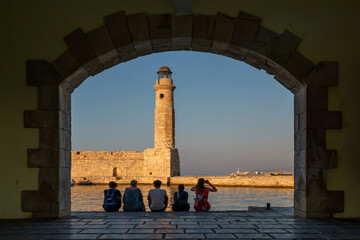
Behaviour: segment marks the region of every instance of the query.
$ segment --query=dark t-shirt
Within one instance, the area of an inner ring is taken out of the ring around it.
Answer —
[[[121,192],[118,190],[112,189],[107,189],[110,190],[110,194],[111,194],[113,190],[115,190],[115,193],[114,193],[116,197],[117,201],[117,205],[120,209],[121,205]],[[104,190],[104,197],[106,196],[107,192],[107,190]]]
[[[185,191],[179,191],[179,199],[178,196],[178,192],[175,192],[174,194],[174,198],[175,204],[178,204],[179,200],[185,202],[189,201],[188,200],[188,193]]]

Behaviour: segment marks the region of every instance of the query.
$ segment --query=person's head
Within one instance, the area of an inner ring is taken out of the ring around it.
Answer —
[[[117,183],[113,181],[109,182],[109,187],[112,188],[116,188],[117,187]]]
[[[162,184],[163,183],[159,180],[155,180],[153,183],[155,188],[160,188]]]
[[[130,186],[133,187],[137,187],[137,181],[136,180],[132,180],[130,183]]]
[[[183,184],[179,184],[178,187],[179,192],[180,191],[184,191],[184,185]]]
[[[205,188],[205,182],[204,178],[199,178],[198,181],[197,187],[198,187],[200,192],[203,192]]]

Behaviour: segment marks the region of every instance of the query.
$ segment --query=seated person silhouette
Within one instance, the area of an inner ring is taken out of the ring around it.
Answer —
[[[188,193],[183,189],[185,188],[183,184],[179,184],[178,187],[178,191],[174,193],[174,203],[172,206],[172,210],[175,211],[189,211],[190,207],[189,203],[188,202]]]
[[[110,184],[109,185],[110,189],[104,190],[104,200],[103,207],[106,212],[114,212],[119,210],[121,206],[121,193],[120,191],[116,189],[117,185],[117,183],[112,181],[108,183]]]
[[[164,212],[168,204],[168,197],[165,189],[160,189],[162,182],[159,180],[157,180],[153,182],[155,189],[151,189],[149,192],[148,196],[149,206],[152,212]]]
[[[137,189],[137,182],[136,180],[132,180],[130,183],[130,187],[126,188],[123,199],[124,204],[123,209],[126,212],[130,212],[145,211],[145,208],[143,200],[143,196],[141,191],[138,187]]]
[[[208,199],[209,191],[214,192],[218,191],[217,190],[216,187],[211,184],[208,180],[204,180],[203,178],[200,178],[197,185],[191,188],[191,191],[196,191],[196,196],[195,200],[194,209],[197,211],[208,211],[211,207],[211,206],[208,201]],[[210,188],[205,187],[205,183],[209,184],[212,187]]]

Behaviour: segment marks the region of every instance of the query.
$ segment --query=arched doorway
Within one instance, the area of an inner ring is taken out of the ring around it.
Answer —
[[[70,214],[71,110],[71,93],[87,78],[115,65],[138,57],[156,52],[180,50],[187,50],[207,52],[224,55],[247,63],[270,74],[285,87],[294,94],[295,178],[295,215],[308,218],[331,217],[333,213],[343,211],[344,195],[342,191],[327,191],[326,182],[326,169],[336,167],[337,161],[336,150],[326,149],[326,129],[341,128],[341,112],[328,110],[328,87],[337,86],[338,76],[338,64],[333,62],[321,62],[315,66],[295,49],[302,39],[287,31],[280,35],[262,26],[260,18],[241,12],[236,19],[220,13],[216,16],[200,15],[183,15],[179,16],[163,15],[149,15],[142,13],[126,16],[123,11],[104,17],[105,25],[85,33],[79,28],[63,38],[69,48],[51,64],[44,60],[28,60],[27,65],[27,85],[38,87],[38,109],[24,112],[24,126],[31,128],[39,128],[39,149],[28,149],[28,167],[39,168],[39,189],[35,191],[22,191],[22,210],[32,212],[34,217],[62,217]]]

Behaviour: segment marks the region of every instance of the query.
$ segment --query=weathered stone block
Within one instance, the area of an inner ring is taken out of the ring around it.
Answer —
[[[58,167],[59,175],[59,189],[62,190],[70,189],[71,187],[70,178],[71,180],[71,171],[70,167],[60,167],[59,169]]]
[[[59,139],[60,141],[59,133],[59,129],[57,128],[40,128],[39,131],[39,142],[40,148],[44,148],[57,149],[59,148]]]
[[[37,212],[44,212],[44,214],[49,215],[54,215],[54,217],[57,217],[58,213],[56,214],[59,204],[58,196],[58,192],[56,191],[36,191],[30,190],[32,191],[22,191],[21,194],[21,207],[22,211],[27,212],[33,212],[33,218],[34,216],[35,218],[34,213]]]
[[[177,50],[191,50],[192,32],[192,15],[183,15],[179,16],[172,16],[171,21],[171,29],[172,45],[172,49]]]
[[[211,45],[214,33],[214,29],[216,17],[215,16],[199,15],[193,15],[192,20],[193,23],[192,28],[192,37],[193,35],[192,44],[192,50],[194,51],[209,52],[210,50]]]
[[[109,33],[113,43],[119,55],[120,55],[121,61],[127,61],[133,59],[137,57],[135,49],[133,45],[129,30],[125,13],[122,11],[104,17],[105,24]]]
[[[82,67],[81,66],[77,59],[72,52],[68,49],[55,60],[52,64],[59,74],[65,79],[73,73],[78,69]]]
[[[307,106],[306,104],[307,111],[327,111],[328,109],[328,87],[308,86],[306,92],[306,100]]]
[[[301,90],[294,94],[294,110],[295,114],[300,114],[306,111],[307,101],[307,88],[305,87],[304,86]]]
[[[295,151],[299,151],[306,150],[306,130],[304,130],[302,131],[295,132],[295,137],[294,135],[295,143],[295,147],[294,145]]]
[[[281,84],[286,88],[291,91],[295,86],[302,83],[298,80],[289,72],[286,69],[282,68],[276,75],[274,78]]]
[[[260,25],[261,19],[243,12],[240,12],[235,22],[233,34],[230,45],[228,50],[227,55],[228,56],[241,61],[245,60],[247,54],[255,38],[257,32]]]
[[[60,87],[59,88],[59,92],[58,96],[59,100],[59,107],[60,111],[61,111],[69,115],[71,114],[71,93]]]
[[[306,200],[307,196],[306,195],[306,191],[295,189],[294,192],[294,206],[295,210],[299,210],[305,212],[306,212],[307,208]]]
[[[302,112],[304,113],[296,114],[295,113],[294,120],[294,130],[295,132],[304,131],[306,128],[307,119],[307,115],[306,112]]]
[[[267,73],[272,75],[276,75],[280,70],[282,67],[280,65],[269,59],[267,59],[265,63],[262,67],[266,72]]]
[[[109,68],[116,65],[121,62],[120,57],[113,44],[110,36],[107,30],[106,26],[101,26],[87,33],[86,36],[94,52],[102,64],[105,68]]]
[[[311,168],[327,168],[336,167],[337,163],[337,155],[335,150],[315,149],[317,150],[308,150],[307,153],[306,159],[307,165]]]
[[[70,152],[71,148],[71,132],[61,129],[59,129],[59,134],[60,136],[59,145],[60,143],[59,148],[62,149],[69,150]]]
[[[58,126],[59,115],[59,111],[24,111],[24,127],[27,128],[33,128],[48,127],[52,127],[57,128]]]
[[[289,60],[291,56],[298,46],[300,44],[301,40],[299,37],[286,30],[285,30],[283,34],[281,35],[279,40],[271,53],[270,58],[277,63],[282,66],[285,66],[286,64]]]
[[[305,169],[307,165],[306,166],[307,157],[306,159],[307,155],[307,152],[304,150],[300,150],[302,151],[294,151],[294,168],[297,169]]]
[[[321,167],[321,168],[313,168],[309,162],[307,162],[306,175],[306,188],[308,196],[317,196],[321,195],[321,197],[326,190],[326,169]]]
[[[39,171],[39,184],[38,184],[40,192],[41,191],[49,191],[58,192],[59,188],[59,168],[40,168]]]
[[[134,14],[127,16],[127,20],[130,33],[134,47],[138,56],[141,56],[153,53],[153,51],[150,39],[149,28],[148,18],[146,13],[137,13],[139,14]]]
[[[71,192],[70,188],[60,188],[59,195],[59,207],[60,211],[67,210],[67,209],[71,209]],[[67,179],[68,184],[70,184],[70,183]]]
[[[295,78],[299,80],[302,79],[313,69],[314,65],[306,58],[301,54],[296,51],[294,51],[289,60],[285,66],[283,67],[292,74]]]
[[[104,68],[97,57],[87,39],[81,28],[79,28],[64,37],[64,40],[69,47],[70,51],[74,54],[78,61],[83,67],[90,75],[95,75],[100,72],[104,70]]]
[[[276,45],[279,41],[280,37],[279,34],[276,33],[264,27],[260,26],[253,42],[251,46],[251,49],[256,52],[266,57],[270,57]]]
[[[261,69],[264,67],[265,63],[267,60],[267,58],[262,55],[259,54],[251,50],[250,50],[247,55],[245,61],[245,62],[254,67],[260,70]]]
[[[61,111],[59,111],[59,128],[67,131],[71,131],[71,119],[70,115]]]
[[[221,13],[218,13],[216,19],[214,34],[210,52],[222,55],[225,55],[229,47],[229,45],[231,41],[234,28],[235,20],[235,18],[233,18]]]
[[[326,134],[325,129],[309,129],[309,127],[306,131],[306,146],[307,150],[316,151],[323,149],[326,149]]]
[[[38,109],[41,110],[59,110],[59,86],[55,85],[56,86],[42,86],[38,87]]]
[[[30,86],[51,86],[55,85],[55,86],[61,83],[63,79],[61,76],[55,69],[51,64],[44,60],[27,60],[26,64],[27,70],[26,68],[27,74],[27,84]]]
[[[37,167],[42,168],[54,168],[59,167],[59,150],[57,149],[28,149],[27,152],[27,164],[29,168]]]
[[[304,191],[308,188],[306,188],[307,174],[306,175],[307,169],[303,168],[294,168],[294,187],[296,190],[300,190]]]
[[[154,52],[160,52],[167,51],[171,50],[171,41],[172,43],[171,34],[171,15],[167,14],[162,14],[160,15],[152,15],[148,16],[151,42]]]
[[[309,112],[308,115],[308,127],[311,128],[315,128],[334,129],[340,129],[342,126],[342,113],[339,111],[316,111],[314,112]]]
[[[59,149],[59,167],[66,168],[72,167],[71,166],[71,159],[72,161],[71,155],[71,151],[63,149]]]
[[[338,84],[338,74],[339,76],[338,63],[336,62],[321,62],[316,65],[316,66],[306,77],[304,80],[308,85],[315,86],[337,86]]]

